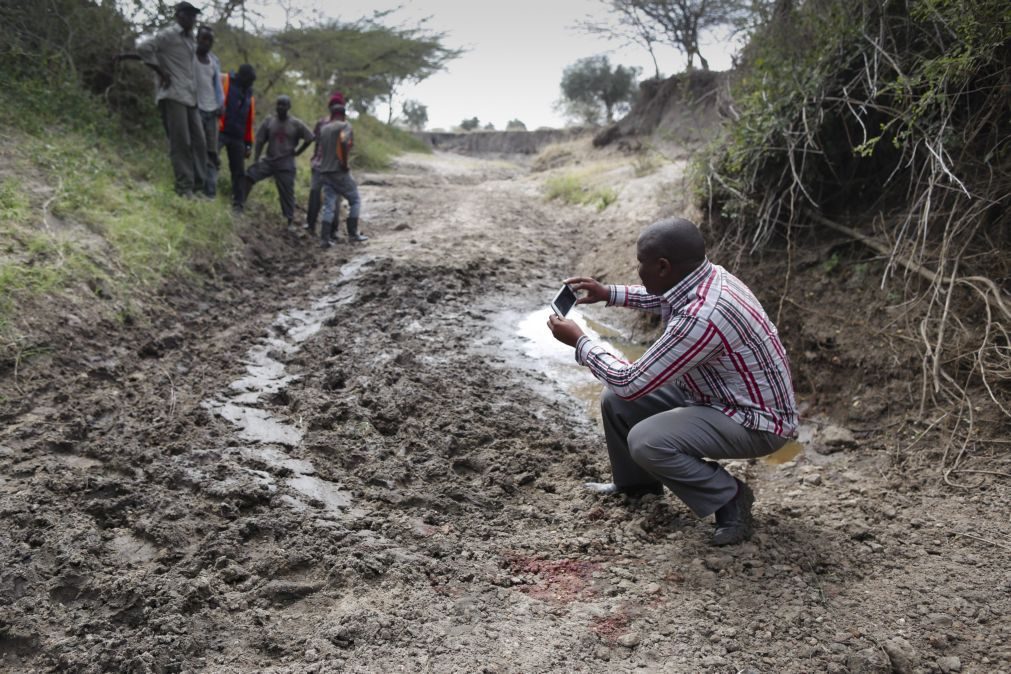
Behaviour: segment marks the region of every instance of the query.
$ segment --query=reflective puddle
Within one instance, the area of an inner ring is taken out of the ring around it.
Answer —
[[[524,356],[537,362],[537,370],[558,384],[565,391],[583,403],[587,415],[594,420],[600,420],[599,400],[603,387],[586,369],[575,361],[573,349],[557,341],[546,326],[551,310],[544,307],[525,315],[517,323],[516,334],[521,340],[521,349]],[[567,316],[576,322],[588,337],[602,342],[612,351],[631,361],[637,359],[645,351],[646,346],[623,340],[617,330],[584,316],[577,308]]]
[[[264,488],[273,493],[280,492],[281,500],[297,510],[306,510],[308,506],[321,508],[330,514],[339,514],[351,505],[351,496],[334,482],[318,477],[312,461],[288,454],[299,450],[305,433],[301,427],[262,408],[263,401],[281,392],[299,377],[287,371],[285,360],[298,351],[305,340],[319,332],[325,322],[336,314],[339,307],[353,303],[357,291],[352,281],[372,258],[365,256],[344,263],[333,286],[335,291],[317,300],[307,309],[294,309],[280,313],[271,324],[268,332],[242,358],[246,370],[241,377],[230,383],[227,390],[217,397],[203,402],[202,407],[233,424],[240,439],[253,444],[241,450],[241,455],[288,477],[278,481],[272,472],[243,467],[243,471]]]
[[[775,452],[762,458],[762,462],[772,465],[781,465],[789,462],[795,459],[804,449],[804,445],[796,440],[791,440]]]

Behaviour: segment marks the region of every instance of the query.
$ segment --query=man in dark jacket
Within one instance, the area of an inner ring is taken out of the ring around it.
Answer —
[[[254,140],[255,99],[253,95],[253,84],[257,76],[254,69],[250,64],[242,64],[236,73],[227,73],[221,76],[224,95],[224,103],[219,123],[218,147],[226,149],[231,176],[233,208],[241,211],[244,199],[243,190],[245,170],[245,159],[249,157]]]

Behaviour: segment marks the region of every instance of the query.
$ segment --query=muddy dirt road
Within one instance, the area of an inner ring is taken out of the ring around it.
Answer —
[[[752,542],[729,550],[708,547],[709,523],[697,521],[672,497],[598,498],[580,492],[581,482],[608,478],[603,440],[586,408],[593,380],[576,381],[527,338],[547,300],[604,224],[621,220],[620,210],[598,215],[543,202],[536,178],[518,166],[438,155],[404,160],[394,173],[361,177],[368,244],[321,253],[295,237],[263,234],[247,242],[260,258],[244,275],[224,274],[201,293],[179,293],[159,322],[119,337],[99,325],[80,327],[75,353],[54,354],[20,373],[24,399],[7,410],[0,444],[0,671],[266,672],[904,672],[1011,671],[1007,492],[943,490],[931,481],[889,472],[886,451],[807,452],[783,465],[735,463],[756,485],[758,533]],[[888,448],[887,429],[867,441]]]

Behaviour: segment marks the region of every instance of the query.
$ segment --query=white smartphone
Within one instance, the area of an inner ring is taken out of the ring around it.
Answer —
[[[565,317],[575,304],[577,299],[573,290],[567,285],[563,285],[554,298],[551,303],[552,310],[560,317]]]

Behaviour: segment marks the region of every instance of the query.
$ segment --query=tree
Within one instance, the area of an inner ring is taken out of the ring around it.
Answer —
[[[481,125],[479,120],[476,116],[469,119],[465,119],[460,123],[459,128],[464,131],[471,131],[478,128]]]
[[[689,71],[693,68],[696,55],[703,70],[708,70],[708,62],[701,53],[699,43],[701,34],[712,29],[730,26],[743,30],[753,16],[765,13],[774,0],[602,0],[617,17],[618,24],[595,21],[585,21],[579,25],[588,32],[604,35],[640,45],[647,49],[653,59],[658,79],[660,75],[654,51],[655,44],[666,44],[672,46],[685,54]]]
[[[565,69],[561,82],[564,109],[572,116],[577,116],[591,124],[599,118],[599,114],[592,116],[597,119],[590,119],[592,110],[599,112],[603,108],[606,121],[610,123],[614,121],[614,112],[628,106],[634,99],[636,92],[636,81],[639,69],[634,67],[616,66],[612,68],[607,56],[600,55],[579,60]]]
[[[421,131],[425,126],[428,120],[427,106],[426,106],[415,100],[406,100],[402,105],[402,113],[408,127],[415,131]]]
[[[528,130],[526,126],[521,120],[517,119],[513,119],[508,122],[506,126],[506,131],[523,131]]]
[[[443,68],[447,62],[459,56],[462,52],[442,45],[443,34],[425,32],[420,29],[391,28],[368,19],[352,23],[330,22],[305,28],[292,28],[273,36],[273,41],[285,62],[286,70],[297,71],[314,86],[316,95],[323,97],[333,88],[339,88],[354,101],[359,109],[367,109],[377,100],[385,100],[391,108],[388,121],[392,121],[394,97],[403,84],[420,82]]]
[[[485,124],[483,128],[486,131],[494,131],[495,129],[494,124],[490,122],[486,124]]]

